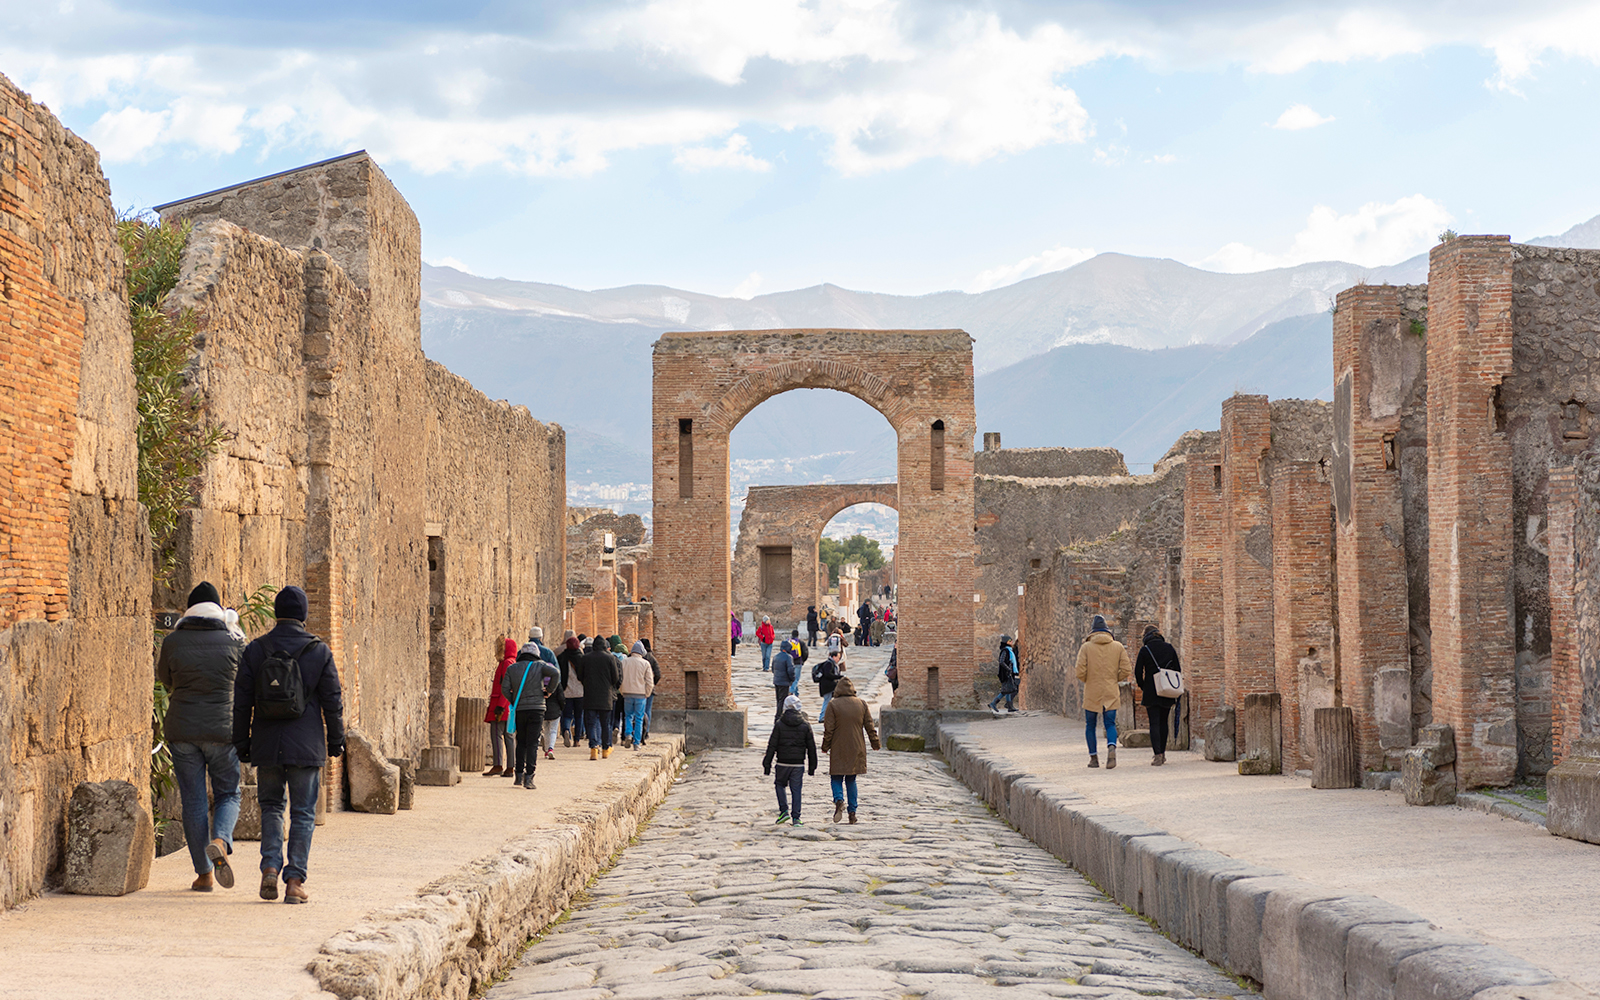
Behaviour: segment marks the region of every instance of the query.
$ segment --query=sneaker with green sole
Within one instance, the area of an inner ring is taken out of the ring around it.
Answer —
[[[792,819],[792,825],[796,827],[802,826],[804,824],[798,818]]]
[[[775,821],[775,825],[780,825],[791,820],[788,813],[785,812],[778,815]]]

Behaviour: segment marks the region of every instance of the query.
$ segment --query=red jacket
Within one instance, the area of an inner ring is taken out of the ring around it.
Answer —
[[[507,720],[509,701],[502,692],[502,680],[509,665],[515,661],[517,646],[513,639],[507,638],[504,643],[504,656],[497,667],[494,677],[485,718],[485,722],[502,722]]]
[[[768,622],[764,622],[757,628],[756,635],[759,643],[770,644],[775,641],[775,631],[772,625]]]

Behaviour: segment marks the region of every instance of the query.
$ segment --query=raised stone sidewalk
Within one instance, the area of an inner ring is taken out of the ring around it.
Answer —
[[[616,750],[610,759],[590,762],[587,748],[555,748],[557,760],[540,762],[534,791],[512,788],[510,780],[466,774],[456,787],[416,787],[414,809],[389,816],[336,812],[315,833],[308,882],[311,904],[293,907],[258,899],[259,845],[239,841],[233,857],[237,887],[202,895],[187,889],[193,877],[187,849],[156,860],[146,890],[118,898],[47,894],[0,916],[0,998],[214,1000],[333,998],[461,997],[505,966],[528,937],[564,909],[572,896],[631,839],[640,821],[668,793],[682,761],[682,738],[660,734],[643,751]]]
[[[1239,776],[1235,766],[1169,750],[1166,767],[1150,767],[1150,750],[1123,749],[1116,769],[1088,770],[1082,724],[1041,712],[941,728],[941,747],[955,772],[1023,833],[1072,864],[1123,903],[1217,964],[1263,983],[1266,997],[1472,998],[1491,1000],[1600,997],[1600,967],[1592,953],[1600,934],[1593,915],[1600,896],[1600,847],[1551,836],[1537,826],[1455,807],[1408,807],[1397,791],[1317,790],[1296,776]]]

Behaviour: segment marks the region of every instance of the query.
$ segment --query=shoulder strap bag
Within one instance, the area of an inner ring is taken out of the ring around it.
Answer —
[[[1153,679],[1155,691],[1159,697],[1175,699],[1181,697],[1184,693],[1183,677],[1181,671],[1168,668],[1161,668],[1152,648],[1150,652],[1153,665],[1157,667]]]

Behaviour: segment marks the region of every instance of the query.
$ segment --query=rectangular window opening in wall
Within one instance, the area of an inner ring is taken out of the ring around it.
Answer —
[[[1220,491],[1222,487],[1221,465],[1213,465],[1213,488]]]
[[[680,498],[688,499],[693,497],[693,420],[688,418],[680,418],[678,422],[679,434],[679,460],[678,477]]]
[[[945,426],[943,420],[935,420],[932,425],[930,444],[930,489],[940,491],[944,489],[945,473]]]
[[[1503,396],[1503,386],[1500,382],[1493,387],[1491,403],[1491,414],[1494,432],[1503,433],[1507,430],[1507,417],[1506,408]]]
[[[1583,402],[1572,399],[1561,405],[1561,425],[1563,438],[1567,440],[1585,440],[1589,437],[1587,408]]]
[[[700,706],[699,683],[698,671],[690,670],[684,672],[685,692],[685,709],[690,710],[699,710]]]
[[[940,706],[939,671],[937,667],[929,667],[927,673],[927,705],[930,710],[937,710]]]
[[[1397,463],[1395,445],[1395,434],[1391,432],[1383,434],[1382,441],[1382,449],[1384,469],[1391,471],[1397,469]]]

